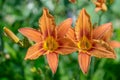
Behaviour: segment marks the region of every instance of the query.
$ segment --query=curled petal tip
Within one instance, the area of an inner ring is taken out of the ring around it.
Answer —
[[[43,13],[49,12],[47,8],[43,8]]]

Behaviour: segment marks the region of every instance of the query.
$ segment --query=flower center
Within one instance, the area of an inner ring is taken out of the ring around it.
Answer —
[[[43,48],[46,50],[53,51],[58,48],[58,44],[54,38],[50,36],[48,37],[47,37],[43,44]]]
[[[92,46],[90,42],[86,37],[87,36],[83,36],[82,41],[81,39],[78,43],[78,49],[79,47],[82,51],[86,51],[90,49],[91,49]]]

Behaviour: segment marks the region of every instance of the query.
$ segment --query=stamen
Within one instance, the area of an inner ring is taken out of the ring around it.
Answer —
[[[78,43],[78,49],[79,47],[82,51],[86,51],[89,50],[92,46],[90,42],[86,37],[87,36],[83,36],[82,41],[81,39]]]
[[[44,42],[43,47],[45,50],[53,51],[58,48],[58,44],[54,38],[50,36],[49,37],[48,36]]]

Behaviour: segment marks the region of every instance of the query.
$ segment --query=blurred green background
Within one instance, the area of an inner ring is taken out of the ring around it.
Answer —
[[[95,13],[94,8],[95,10],[95,5],[89,0],[77,0],[76,4],[71,3],[67,0],[0,0],[0,80],[120,80],[120,49],[115,49],[117,57],[118,58],[114,60],[112,59],[104,59],[92,58],[91,65],[89,71],[87,75],[84,75],[81,71],[78,64],[77,53],[75,53],[65,56],[60,55],[59,58],[59,65],[57,71],[55,75],[52,75],[52,73],[49,67],[45,58],[45,56],[43,56],[35,60],[29,60],[25,61],[24,59],[27,50],[30,45],[29,45],[24,48],[21,47],[13,42],[10,38],[6,37],[4,33],[3,32],[3,27],[5,26],[12,30],[21,40],[25,40],[27,45],[27,41],[18,31],[18,29],[22,27],[32,27],[37,29],[38,27],[38,20],[42,14],[42,8],[45,7],[49,9],[51,14],[54,15],[56,23],[58,24],[64,20],[65,19],[69,17],[73,18],[73,27],[74,25],[77,17],[80,11],[83,7],[86,8],[91,17],[92,24],[96,24],[98,25],[103,24],[108,22],[112,22],[113,24],[114,31],[112,39],[115,40],[120,41],[120,0],[114,0],[112,4],[108,2],[112,0],[107,0],[108,11],[103,13],[101,11],[97,13]]]

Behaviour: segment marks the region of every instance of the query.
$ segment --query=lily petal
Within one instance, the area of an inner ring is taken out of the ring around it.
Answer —
[[[108,23],[104,24],[98,27],[93,30],[93,38],[96,39],[101,39],[105,41],[109,41],[112,35],[112,31],[113,31],[112,27],[112,23]]]
[[[86,74],[88,72],[91,59],[90,55],[89,55],[86,53],[80,52],[78,55],[78,57],[79,65],[83,73]]]
[[[35,45],[31,46],[28,50],[26,55],[25,60],[28,59],[32,59],[30,60],[35,59],[36,59],[45,53],[45,52],[41,47],[41,43],[36,43]]]
[[[41,31],[45,39],[47,36],[50,36],[54,33],[55,29],[55,24],[54,17],[50,14],[49,13],[48,9],[46,8],[43,9],[43,14],[39,20],[39,26],[41,29]]]
[[[32,28],[20,28],[18,31],[28,38],[36,42],[38,42],[42,41],[42,36],[40,32]]]
[[[115,41],[110,41],[109,43],[111,47],[112,45],[112,48],[120,48],[120,42]]]
[[[93,45],[94,43],[93,48],[89,53],[91,53],[91,55],[96,57],[103,58],[116,58],[115,52],[114,51],[112,47],[107,43],[103,41],[99,40],[94,40],[93,43]]]
[[[77,21],[76,22],[75,31],[77,40],[83,39],[81,38],[84,36],[85,36],[89,39],[91,39],[91,34],[92,28],[90,20],[90,17],[87,13],[85,9],[82,9],[79,16]]]
[[[60,54],[65,54],[63,55],[68,54],[69,54],[76,51],[77,46],[69,39],[67,38],[62,38],[58,40],[59,46],[57,50],[54,51]]]
[[[49,65],[51,69],[53,74],[56,72],[58,65],[58,54],[54,53],[50,53],[45,56],[47,56],[47,60]]]
[[[69,18],[67,19],[61,23],[58,27],[57,34],[58,38],[64,37],[65,35],[68,31],[71,26],[72,22],[72,20],[73,19]]]
[[[66,35],[68,38],[74,42],[76,40],[75,33],[74,29],[73,28],[69,28],[69,30]]]

